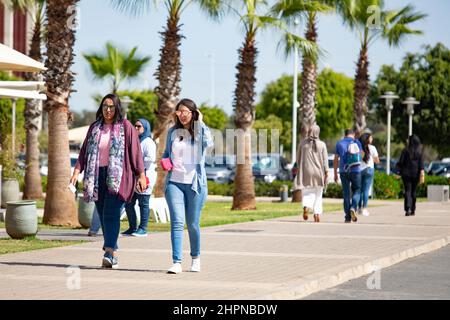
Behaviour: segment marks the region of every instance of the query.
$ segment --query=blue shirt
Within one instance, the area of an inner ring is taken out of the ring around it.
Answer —
[[[344,165],[345,167],[347,149],[351,142],[354,141],[356,142],[361,152],[362,152],[362,146],[359,140],[348,137],[345,137],[345,138],[337,142],[336,146],[335,155],[336,153],[339,157],[339,167],[340,173],[344,173],[345,172]],[[350,169],[350,172],[361,172],[360,166],[355,166]]]

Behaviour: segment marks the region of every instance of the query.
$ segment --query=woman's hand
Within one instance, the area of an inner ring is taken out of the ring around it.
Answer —
[[[145,175],[144,173],[141,173],[138,179],[136,188],[137,188],[138,191],[142,193],[143,192],[147,189],[147,184],[146,180]]]
[[[423,170],[420,172],[420,177],[419,182],[420,184],[424,184],[425,182],[425,174]]]
[[[78,169],[75,169],[73,174],[70,180],[70,184],[71,184],[75,186],[77,182],[78,178],[78,176],[80,172]]]

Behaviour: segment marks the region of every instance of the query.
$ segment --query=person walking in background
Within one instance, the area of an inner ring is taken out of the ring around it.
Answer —
[[[192,259],[191,272],[200,272],[200,217],[207,195],[207,182],[205,168],[205,150],[213,144],[210,130],[203,122],[203,116],[193,101],[189,99],[183,99],[176,105],[175,118],[175,125],[168,130],[166,146],[161,162],[163,169],[169,171],[166,179],[165,194],[169,208],[171,221],[171,236],[173,264],[168,273],[177,274],[182,272],[183,244],[182,246],[184,226],[186,219],[191,249],[190,254]]]
[[[363,133],[359,140],[362,146],[363,152],[363,156],[360,167],[361,171],[361,197],[358,206],[358,214],[361,214],[365,216],[369,216],[368,205],[369,193],[371,189],[373,183],[374,175],[374,164],[380,163],[376,147],[372,145],[373,140],[373,136],[369,133]]]
[[[149,184],[146,190],[142,192],[136,190],[130,203],[127,203],[125,207],[129,223],[129,229],[122,233],[122,235],[130,235],[138,237],[146,237],[150,211],[149,207],[151,194],[156,181],[156,145],[151,136],[151,127],[149,122],[145,119],[139,119],[135,124],[135,128],[139,136],[145,170],[145,174],[148,179]],[[137,228],[137,217],[135,209],[136,200],[139,202],[140,214],[140,224]]]
[[[320,222],[320,216],[323,212],[323,202],[322,200],[324,188],[326,188],[328,175],[328,155],[325,143],[319,139],[320,131],[320,127],[314,124],[308,132],[308,137],[301,142],[299,146],[299,150],[297,154],[298,173],[296,176],[296,184],[302,191],[303,218],[307,221],[309,211],[312,210],[314,214],[314,222]]]
[[[147,188],[141,149],[138,136],[131,123],[124,118],[119,97],[114,94],[109,94],[104,97],[96,114],[96,121],[90,126],[82,147],[70,183],[75,184],[80,173],[84,171],[83,188],[85,202],[95,202],[102,226],[104,241],[103,250],[105,251],[102,262],[102,267],[109,268],[118,268],[117,242],[120,230],[120,215],[125,202],[131,201],[135,188],[142,192]]]
[[[404,187],[404,204],[405,216],[414,216],[416,209],[416,189],[419,182],[424,184],[425,174],[424,169],[422,148],[419,137],[414,135],[408,137],[408,142],[406,148],[402,152],[397,165],[397,169],[402,179]]]
[[[337,142],[334,160],[334,179],[337,184],[341,178],[343,193],[343,200],[345,216],[345,223],[357,222],[356,210],[361,197],[361,170],[360,166],[361,162],[361,154],[362,147],[360,142],[355,137],[355,132],[351,129],[346,129],[344,138]],[[339,166],[339,177],[337,172]]]
[[[91,224],[88,232],[88,236],[93,237],[97,236],[98,233],[101,227],[101,223],[97,208],[98,207],[94,206],[93,215],[91,220]]]

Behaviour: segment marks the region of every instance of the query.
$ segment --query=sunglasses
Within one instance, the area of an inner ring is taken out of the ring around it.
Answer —
[[[112,111],[115,110],[116,107],[113,105],[103,105],[102,107],[103,111],[108,111],[108,110]]]
[[[141,125],[135,125],[135,128],[140,128],[144,126]]]
[[[183,116],[187,116],[193,112],[188,110],[180,111],[182,110],[178,110],[174,113],[178,116],[183,115]]]

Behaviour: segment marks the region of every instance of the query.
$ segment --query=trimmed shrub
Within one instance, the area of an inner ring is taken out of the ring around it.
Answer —
[[[325,198],[342,198],[343,193],[341,184],[331,183],[329,184],[328,185],[326,191],[324,195]]]
[[[430,185],[450,185],[450,179],[445,177],[433,176],[426,176],[425,179],[425,183],[421,185],[419,184],[417,188],[417,197],[427,197],[427,186]]]
[[[398,176],[390,175],[385,174],[387,173],[376,172],[375,173],[373,187],[373,197],[376,199],[399,199],[402,195],[403,185],[401,180]]]

